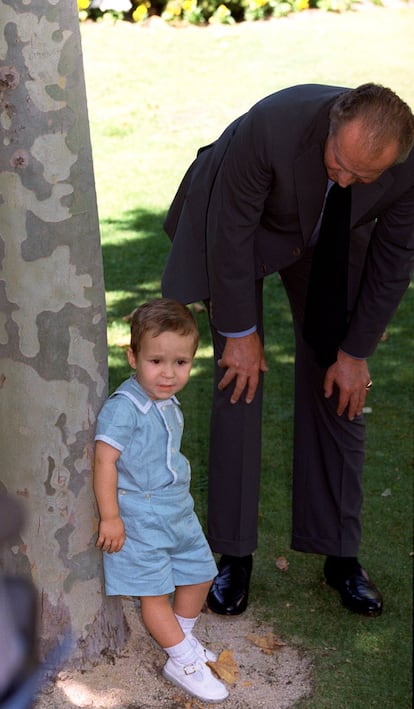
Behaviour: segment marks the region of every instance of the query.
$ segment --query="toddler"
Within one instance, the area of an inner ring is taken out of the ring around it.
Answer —
[[[100,515],[99,533],[96,545],[103,553],[106,594],[140,597],[143,624],[169,657],[162,671],[164,677],[202,701],[219,703],[229,695],[222,682],[215,678],[205,662],[216,659],[214,654],[202,646],[192,632],[217,570],[212,554],[195,513],[193,500],[190,494],[190,464],[180,451],[183,426],[183,417],[175,395],[187,384],[199,338],[197,326],[190,310],[176,301],[160,298],[144,304],[133,313],[131,325],[131,343],[127,353],[128,362],[135,371],[105,403],[98,417],[95,441],[94,488]]]

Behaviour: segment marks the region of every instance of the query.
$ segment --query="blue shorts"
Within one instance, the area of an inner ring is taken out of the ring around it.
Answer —
[[[125,525],[126,540],[120,552],[110,554],[103,552],[106,595],[155,596],[170,594],[178,586],[203,583],[213,579],[217,573],[217,568],[211,551],[194,510],[194,504],[187,485],[171,485],[160,490],[145,492],[118,490],[118,497],[121,517]]]

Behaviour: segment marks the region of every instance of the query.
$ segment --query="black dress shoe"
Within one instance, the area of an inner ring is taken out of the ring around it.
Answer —
[[[208,594],[207,600],[207,604],[210,609],[216,613],[224,615],[238,615],[242,613],[247,609],[249,585],[252,568],[252,555],[241,557],[236,557],[227,555],[223,555],[220,560],[218,566],[219,572],[212,585]]]
[[[324,567],[324,571],[326,582],[340,593],[343,605],[353,612],[369,616],[378,616],[382,613],[383,603],[382,595],[376,587],[371,581],[366,571],[362,568],[357,559],[351,558],[327,557]]]

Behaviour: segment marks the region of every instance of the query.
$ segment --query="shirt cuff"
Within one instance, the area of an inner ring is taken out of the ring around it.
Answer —
[[[256,325],[255,325],[250,328],[246,330],[238,332],[228,332],[218,331],[221,336],[232,338],[240,338],[254,333],[257,329]]]
[[[338,350],[350,357],[357,360],[362,360],[367,359],[367,357],[359,356],[354,355],[348,352],[347,352],[341,348],[337,348],[340,349]]]

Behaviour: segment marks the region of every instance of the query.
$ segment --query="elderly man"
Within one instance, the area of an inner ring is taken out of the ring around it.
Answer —
[[[324,573],[328,584],[339,592],[344,605],[352,611],[373,616],[382,612],[382,596],[357,559],[361,536],[362,476],[365,434],[363,407],[372,382],[367,363],[409,284],[414,255],[414,117],[409,107],[391,90],[375,84],[365,84],[355,89],[317,85],[294,86],[270,95],[232,123],[215,143],[200,150],[185,176],[168,213],[165,228],[173,243],[163,277],[163,294],[188,303],[203,299],[208,302],[215,356],[215,386],[211,420],[208,538],[213,551],[222,554],[217,575],[207,601],[214,612],[233,615],[243,612],[247,605],[253,552],[256,547],[260,467],[262,383],[267,368],[263,346],[262,285],[264,276],[278,271],[290,300],[296,341],[292,549],[325,555]]]

